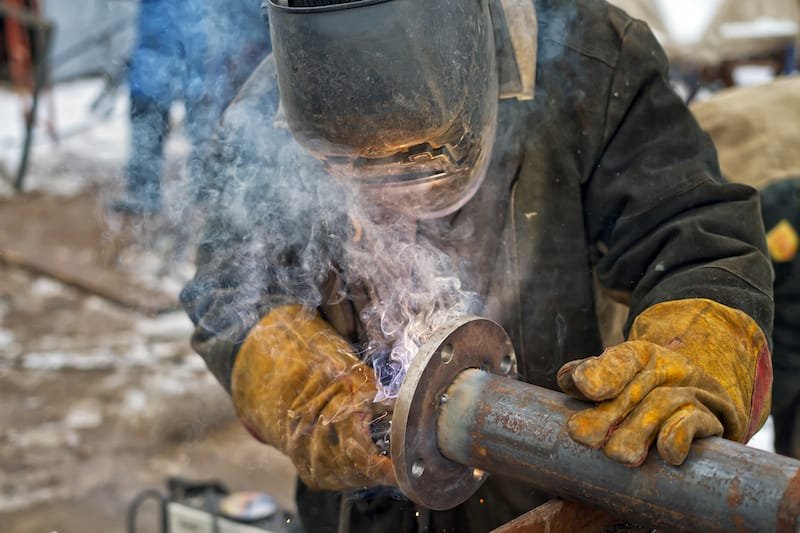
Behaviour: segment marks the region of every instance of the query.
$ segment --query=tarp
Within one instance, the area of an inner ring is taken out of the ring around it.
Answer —
[[[795,43],[798,36],[798,24],[800,20],[800,0],[609,0],[614,4],[625,10],[632,16],[648,22],[673,63],[717,64],[723,61],[747,58],[778,52]]]
[[[782,178],[800,176],[800,77],[782,78],[768,85],[730,89],[718,92],[709,100],[692,104],[691,109],[703,129],[709,133],[716,144],[723,174],[733,181],[748,184],[760,189]]]

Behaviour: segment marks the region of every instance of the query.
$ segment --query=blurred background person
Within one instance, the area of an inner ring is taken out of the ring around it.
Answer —
[[[164,160],[164,144],[170,128],[169,110],[176,100],[182,100],[185,108],[185,131],[192,148],[188,163],[188,174],[194,178],[202,174],[196,168],[211,137],[220,115],[254,68],[270,50],[269,37],[257,4],[249,0],[186,0],[179,2],[168,0],[141,0],[137,24],[137,41],[130,59],[129,84],[130,95],[131,153],[125,170],[126,194],[112,205],[114,211],[129,214],[154,214],[161,210],[161,177]],[[194,181],[194,195],[202,196],[203,185]]]
[[[773,183],[762,191],[762,207],[765,226],[776,278],[774,287],[775,307],[775,319],[773,333],[773,362],[774,374],[772,415],[774,420],[775,436],[775,452],[800,459],[800,258],[798,254],[798,231],[800,227],[800,177],[792,177]]]

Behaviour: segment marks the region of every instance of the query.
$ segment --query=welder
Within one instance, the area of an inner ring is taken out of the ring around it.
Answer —
[[[641,464],[653,443],[664,460],[681,465],[693,439],[715,435],[744,442],[760,428],[768,414],[771,377],[769,337],[773,311],[770,269],[756,191],[746,186],[722,182],[714,147],[668,84],[666,57],[646,26],[603,2],[584,0],[269,0],[268,5],[274,54],[253,76],[227,115],[217,167],[221,183],[220,204],[199,250],[197,273],[181,298],[196,327],[192,344],[231,396],[241,421],[254,436],[288,454],[299,471],[298,508],[306,530],[401,531],[489,531],[548,499],[521,483],[492,476],[471,499],[449,512],[420,509],[393,490],[393,469],[375,427],[390,414],[391,405],[374,401],[378,384],[371,368],[359,359],[365,345],[362,309],[375,293],[336,274],[346,259],[329,261],[330,277],[310,273],[320,252],[337,257],[337,230],[356,241],[360,234],[347,217],[333,218],[276,257],[258,235],[276,240],[281,231],[248,232],[250,222],[280,219],[281,204],[267,217],[255,216],[270,198],[256,198],[290,171],[283,166],[297,160],[275,145],[295,139],[331,178],[351,184],[377,212],[416,220],[416,239],[445,228],[454,238],[442,240],[442,249],[464,269],[482,304],[476,313],[494,319],[510,333],[518,357],[520,377],[530,383],[564,391],[596,405],[571,417],[567,430],[578,443],[602,449],[609,458],[633,466]],[[625,342],[604,349],[596,306],[602,294],[628,304]],[[314,210],[279,227],[302,231],[312,225]],[[317,289],[322,296],[316,309],[309,308],[307,294]],[[243,195],[238,189],[245,180],[261,184]]]

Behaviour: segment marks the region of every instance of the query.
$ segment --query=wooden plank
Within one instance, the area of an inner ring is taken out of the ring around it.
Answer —
[[[176,310],[180,307],[178,303],[164,294],[132,285],[119,276],[115,276],[98,269],[89,268],[73,269],[55,266],[39,259],[7,248],[0,248],[0,261],[8,265],[24,269],[41,276],[45,276],[88,293],[98,296],[124,307],[148,314],[158,314]]]
[[[38,194],[23,195],[0,203],[0,260],[8,265],[24,269],[38,275],[45,276],[90,294],[98,296],[124,307],[148,314],[157,314],[179,309],[177,299],[158,290],[144,287],[116,266],[116,258],[125,245],[108,226],[102,212],[98,207],[98,198],[95,192],[89,192],[69,198]]]
[[[572,533],[576,532],[597,533],[609,531],[647,531],[634,526],[623,525],[621,529],[614,526],[625,522],[601,510],[582,504],[555,499],[542,505],[506,524],[496,529],[491,533]]]

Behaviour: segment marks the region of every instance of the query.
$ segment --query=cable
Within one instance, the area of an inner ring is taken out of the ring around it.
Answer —
[[[148,499],[155,499],[159,504],[159,508],[161,515],[161,533],[167,533],[165,507],[166,501],[163,495],[158,490],[146,490],[139,493],[133,500],[129,506],[126,518],[126,533],[136,533],[136,520],[139,509],[144,502]]]

